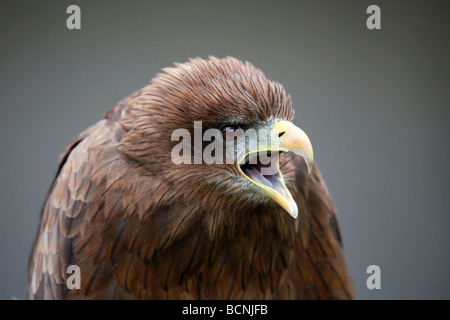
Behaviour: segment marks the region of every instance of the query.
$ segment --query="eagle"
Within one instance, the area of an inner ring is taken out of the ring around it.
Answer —
[[[60,156],[58,169],[42,209],[37,233],[28,264],[27,299],[354,299],[355,295],[352,282],[348,274],[335,208],[314,159],[312,145],[306,133],[295,124],[291,97],[278,82],[268,80],[260,69],[232,57],[218,58],[210,56],[206,59],[196,58],[164,69],[146,86],[122,101],[107,113],[103,119],[80,134]],[[78,270],[79,286],[70,285],[74,265]],[[211,161],[226,155],[228,161]],[[247,135],[250,131],[263,134]]]

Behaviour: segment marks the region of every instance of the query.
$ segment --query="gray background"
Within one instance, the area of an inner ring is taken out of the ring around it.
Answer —
[[[161,68],[198,56],[231,56],[250,61],[265,72],[268,78],[281,82],[292,96],[296,111],[296,124],[302,127],[312,140],[316,158],[338,209],[346,256],[359,299],[450,299],[449,236],[449,126],[450,100],[449,3],[434,1],[362,1],[254,2],[206,1],[201,3],[183,2],[105,1],[1,1],[0,5],[0,179],[0,299],[24,298],[27,260],[36,231],[39,212],[56,169],[58,156],[80,132],[103,117],[105,112],[123,98],[147,84]],[[66,27],[66,7],[71,4],[79,4],[82,15],[82,30],[69,32]],[[371,3],[381,6],[382,30],[369,31],[366,27],[366,9]],[[371,263],[381,267],[381,290],[368,290],[366,269]]]

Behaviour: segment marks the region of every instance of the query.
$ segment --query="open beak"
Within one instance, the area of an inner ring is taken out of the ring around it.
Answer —
[[[248,180],[260,188],[266,195],[277,203],[295,219],[298,214],[298,207],[291,194],[285,185],[283,177],[279,167],[279,161],[283,152],[293,152],[303,157],[306,163],[309,173],[311,173],[312,167],[314,162],[312,146],[308,137],[300,128],[288,121],[279,121],[273,126],[271,134],[271,144],[259,145],[257,149],[249,152],[238,162],[238,169]]]

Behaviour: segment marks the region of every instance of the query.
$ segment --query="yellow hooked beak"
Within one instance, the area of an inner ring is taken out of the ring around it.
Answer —
[[[260,146],[255,150],[248,152],[238,163],[238,169],[248,180],[260,188],[266,195],[277,203],[295,219],[298,214],[298,207],[291,194],[285,185],[283,177],[279,168],[279,161],[283,152],[293,152],[303,157],[306,163],[309,173],[311,173],[314,161],[312,144],[305,132],[289,121],[279,121],[273,126],[271,134],[272,138],[270,144]],[[263,155],[269,161],[262,161]]]

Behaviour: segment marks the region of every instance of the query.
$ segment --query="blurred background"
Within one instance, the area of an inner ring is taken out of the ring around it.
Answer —
[[[449,187],[450,53],[449,2],[439,1],[203,1],[17,1],[1,0],[0,5],[0,204],[0,299],[25,298],[28,258],[37,228],[40,209],[57,168],[58,156],[79,133],[96,122],[121,99],[147,84],[162,68],[192,57],[230,56],[249,61],[263,70],[268,78],[282,83],[292,96],[296,112],[296,122],[309,136],[315,149],[315,157],[337,207],[346,257],[359,299],[450,299],[450,202]],[[66,9],[71,3],[81,7],[81,30],[68,30]],[[381,9],[381,30],[368,30],[366,7],[376,3]],[[374,264],[381,268],[381,289],[368,290],[366,267]]]

